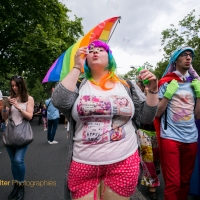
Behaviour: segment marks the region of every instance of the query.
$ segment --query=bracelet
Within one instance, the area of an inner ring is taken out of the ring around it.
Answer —
[[[21,113],[23,110],[21,107],[20,109],[17,110]]]
[[[159,91],[155,92],[154,92],[149,89],[148,88],[148,92],[152,94],[157,94],[158,92]]]
[[[78,69],[80,72],[81,74],[81,69],[77,67],[72,67]]]
[[[5,109],[3,109],[2,112],[4,112],[4,113],[8,111]]]

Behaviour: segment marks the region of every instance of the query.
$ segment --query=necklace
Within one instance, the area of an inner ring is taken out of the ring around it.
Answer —
[[[18,103],[21,102],[19,98],[16,98],[16,99]]]

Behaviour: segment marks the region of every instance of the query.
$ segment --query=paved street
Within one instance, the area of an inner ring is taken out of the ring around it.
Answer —
[[[37,117],[31,123],[33,129],[34,135],[34,140],[29,147],[25,157],[26,169],[27,169],[25,178],[26,182],[25,193],[25,200],[64,200],[64,183],[65,161],[67,147],[65,146],[66,130],[63,124],[59,124],[55,138],[59,143],[55,145],[48,145],[46,137],[47,133],[43,130],[43,126],[37,126]],[[8,195],[12,189],[12,178],[9,158],[1,138],[0,140],[0,200],[6,200]],[[131,197],[131,200],[143,200],[148,199],[148,191],[147,187],[142,186],[138,186],[139,190],[137,190],[136,194]],[[164,184],[161,176],[160,175],[161,185],[157,190],[158,195],[160,200],[163,200],[163,190]],[[0,132],[0,139],[3,133]]]

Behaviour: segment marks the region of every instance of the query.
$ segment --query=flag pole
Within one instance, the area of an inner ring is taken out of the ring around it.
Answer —
[[[120,15],[118,19],[118,20],[109,38],[107,42],[107,44],[110,40],[112,36],[112,34],[113,34],[118,23],[120,23],[121,17]]]

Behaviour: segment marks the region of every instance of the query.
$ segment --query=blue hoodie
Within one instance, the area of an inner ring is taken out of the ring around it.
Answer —
[[[46,108],[48,105],[47,112],[47,119],[49,120],[53,120],[59,118],[60,118],[59,110],[53,106],[52,102],[51,101],[50,103],[51,99],[50,97],[49,99],[45,101]]]

